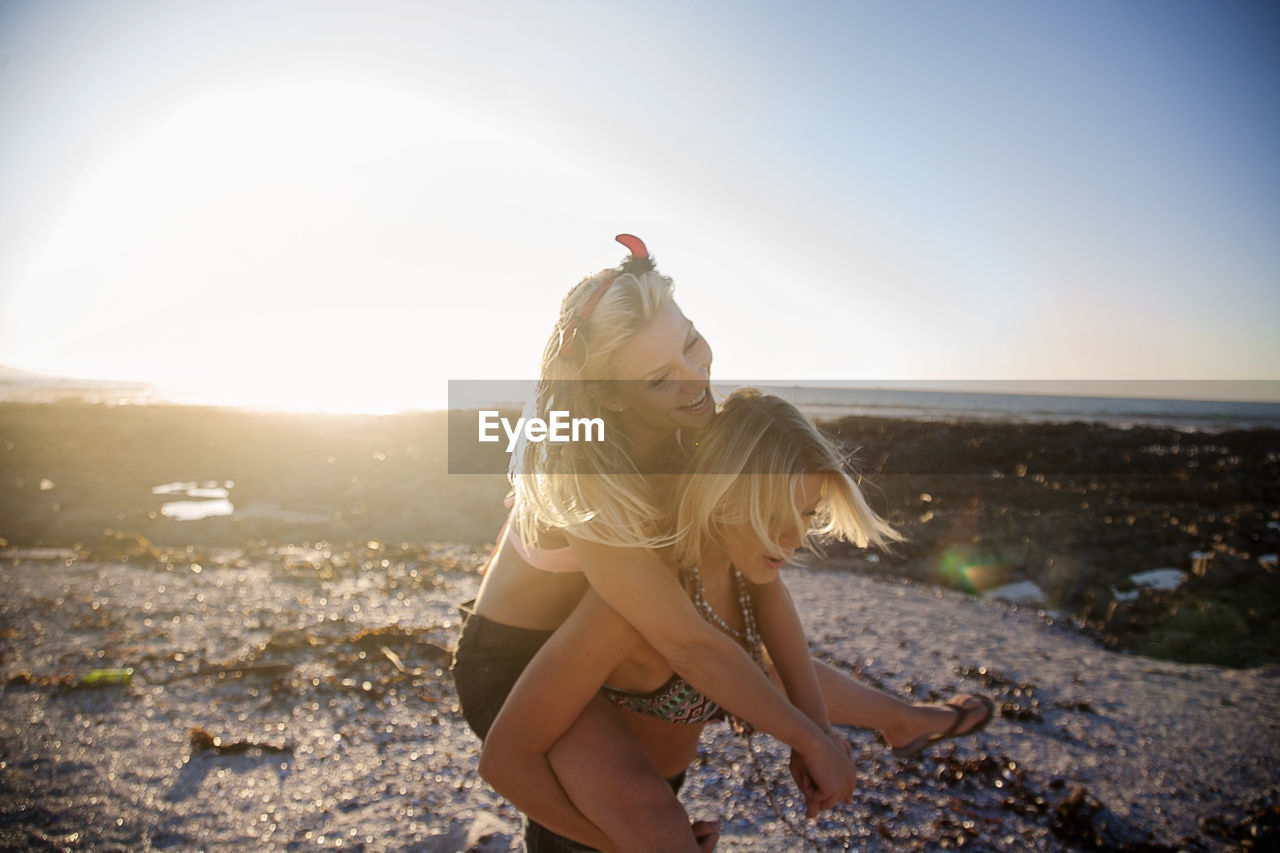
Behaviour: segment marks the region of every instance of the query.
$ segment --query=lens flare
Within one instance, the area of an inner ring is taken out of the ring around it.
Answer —
[[[1004,584],[1010,570],[990,553],[957,545],[948,547],[939,558],[938,573],[950,586],[970,594],[980,594]]]

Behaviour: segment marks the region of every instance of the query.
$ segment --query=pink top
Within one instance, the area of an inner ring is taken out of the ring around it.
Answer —
[[[517,554],[528,564],[538,570],[555,573],[572,573],[581,572],[581,567],[571,548],[545,549],[528,546],[521,538],[517,530],[511,523],[511,516],[509,515],[499,536],[499,543],[505,537]],[[505,506],[514,507],[514,496],[509,495],[504,501]]]
[[[557,573],[572,573],[581,571],[581,567],[571,548],[546,549],[531,547],[525,544],[514,527],[508,522],[506,537],[512,547],[530,566],[543,571]]]

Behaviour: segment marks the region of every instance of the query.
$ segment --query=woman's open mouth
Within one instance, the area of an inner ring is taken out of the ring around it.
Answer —
[[[708,385],[696,397],[687,404],[677,407],[677,411],[679,411],[690,414],[701,414],[707,406],[711,405],[711,397]]]

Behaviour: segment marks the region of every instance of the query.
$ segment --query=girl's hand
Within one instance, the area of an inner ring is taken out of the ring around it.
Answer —
[[[695,840],[701,853],[711,853],[718,842],[721,826],[720,821],[694,821],[691,826]]]
[[[856,784],[856,768],[852,760],[850,747],[842,738],[832,732],[817,742],[814,747],[797,755],[793,753],[793,774],[800,773],[797,782],[806,799],[806,816],[813,819],[820,811],[834,807],[838,802],[851,802],[853,790]]]

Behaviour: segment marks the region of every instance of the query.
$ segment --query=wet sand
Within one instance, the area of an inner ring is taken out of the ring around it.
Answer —
[[[456,603],[475,593],[480,550],[430,544],[421,548],[363,547],[357,550],[282,548],[157,551],[160,561],[148,566],[68,552],[9,549],[0,555],[0,580],[8,591],[0,608],[0,845],[6,849],[401,849],[431,851],[518,849],[518,815],[475,775],[476,742],[459,715],[446,661],[457,631]],[[682,799],[693,814],[725,821],[722,850],[839,849],[850,837],[855,849],[1133,850],[1226,849],[1255,835],[1277,839],[1280,667],[1237,669],[1170,663],[1109,650],[1071,625],[1038,612],[904,580],[880,580],[832,570],[796,568],[786,574],[816,654],[890,691],[926,702],[961,690],[984,691],[997,700],[1001,714],[981,736],[941,744],[917,761],[891,759],[869,733],[850,731],[861,773],[854,804],[832,817],[791,829],[785,816],[795,807],[782,749],[763,736],[747,744],[720,725],[709,729]],[[92,688],[77,685],[82,675],[103,667],[133,667],[131,682]]]

